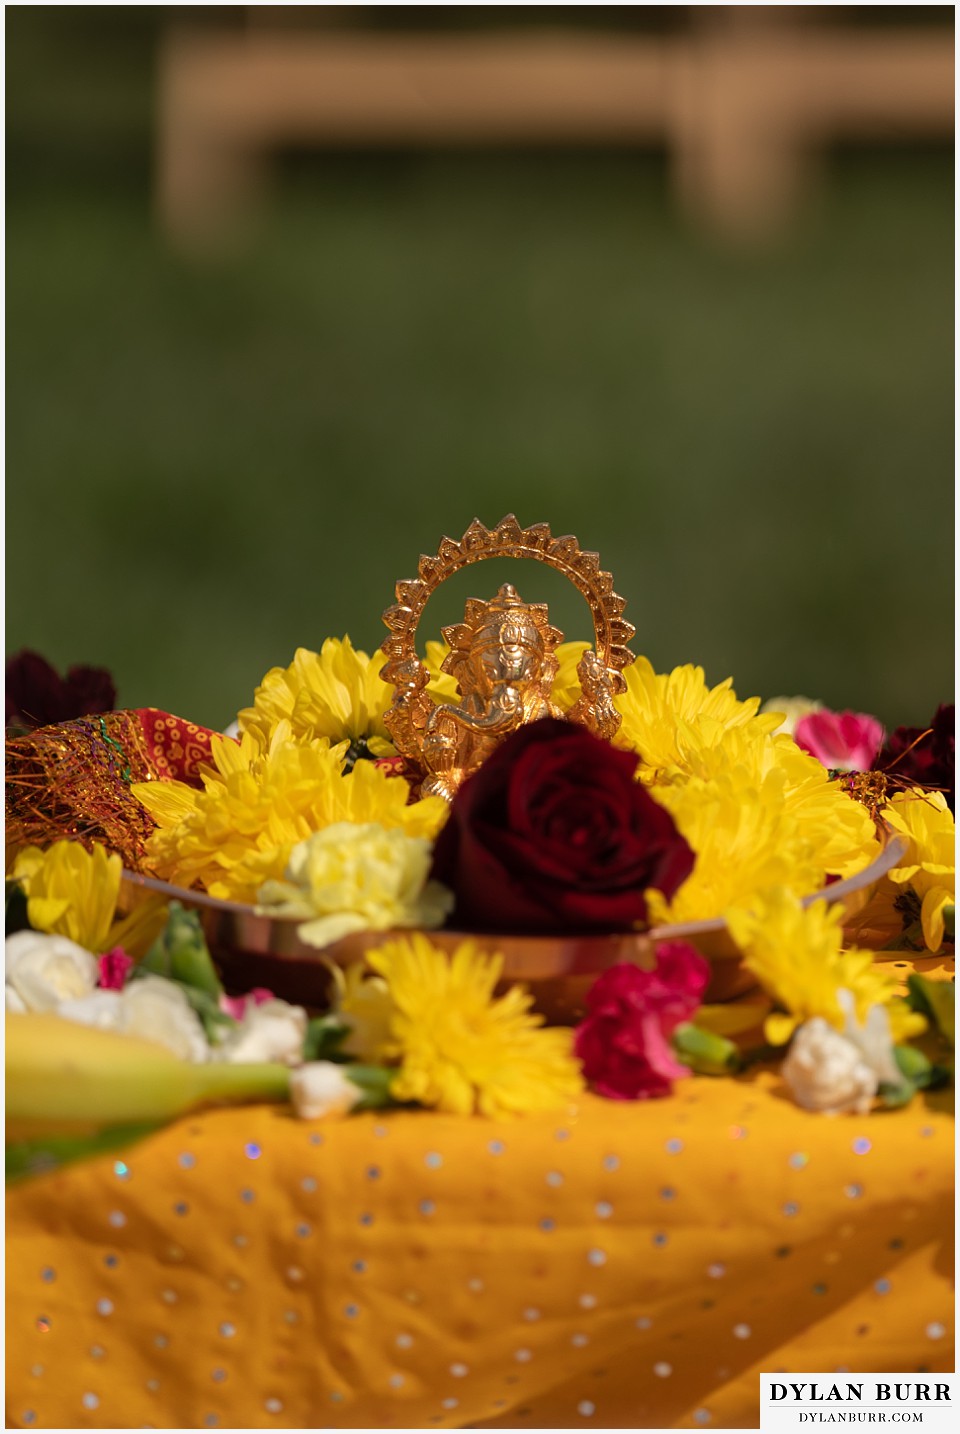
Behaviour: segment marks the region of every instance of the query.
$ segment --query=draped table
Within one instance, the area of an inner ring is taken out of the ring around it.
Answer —
[[[24,1181],[8,1191],[7,1417],[9,1427],[579,1428],[758,1427],[760,1371],[943,1371],[953,1369],[953,1093],[920,1094],[907,1108],[860,1117],[812,1115],[795,1107],[773,1066],[734,1079],[687,1078],[669,1099],[629,1104],[588,1097],[557,1115],[498,1122],[405,1111],[304,1123],[282,1108],[261,1106],[196,1113],[126,1149]],[[949,975],[943,957],[912,963],[929,975]]]

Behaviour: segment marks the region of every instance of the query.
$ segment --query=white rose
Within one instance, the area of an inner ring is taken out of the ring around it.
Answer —
[[[834,1114],[844,1112],[865,1114],[869,1111],[879,1083],[876,1073],[866,1061],[857,1046],[821,1018],[815,1017],[803,1024],[794,1037],[781,1071],[797,1104],[806,1109]]]
[[[98,979],[98,963],[93,955],[66,937],[31,931],[18,932],[5,939],[5,971],[6,981],[29,1011],[54,1011],[62,1001],[84,997],[95,989]]]
[[[122,1018],[123,1003],[120,991],[99,989],[82,998],[63,1002],[57,1009],[57,1014],[66,1019],[101,1029],[118,1029]]]
[[[258,1005],[248,1002],[243,1018],[215,1051],[216,1058],[231,1063],[275,1062],[293,1066],[301,1064],[307,1027],[307,1014],[302,1007],[291,1005],[279,999],[270,999]]]
[[[165,1046],[182,1059],[199,1063],[209,1059],[210,1051],[200,1019],[179,987],[159,976],[147,975],[130,981],[120,994],[121,1006],[118,1029],[126,1034],[138,1036]]]
[[[19,995],[10,985],[5,987],[5,1008],[8,1012],[20,1014],[26,1013],[28,1008],[25,1003]]]
[[[358,1104],[362,1097],[361,1091],[346,1076],[342,1067],[332,1062],[319,1061],[304,1064],[292,1072],[290,1080],[291,1097],[297,1114],[302,1119],[316,1119],[331,1115],[346,1114]]]

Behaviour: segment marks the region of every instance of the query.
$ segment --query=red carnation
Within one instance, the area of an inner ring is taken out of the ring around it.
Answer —
[[[666,942],[657,946],[657,966],[650,972],[628,963],[613,965],[596,980],[586,999],[588,1014],[575,1032],[575,1052],[582,1064],[584,1075],[599,1095],[612,1099],[633,1100],[669,1095],[672,1080],[690,1073],[677,1059],[670,1042],[673,1031],[697,1010],[710,976],[709,964],[689,943]]]

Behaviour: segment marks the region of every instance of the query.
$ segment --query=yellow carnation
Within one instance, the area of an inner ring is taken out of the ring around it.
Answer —
[[[424,837],[414,837],[399,828],[388,829],[378,823],[357,824],[338,822],[316,833],[293,848],[284,880],[267,882],[258,893],[258,909],[269,915],[301,918],[298,936],[307,944],[323,947],[352,932],[408,927],[439,928],[453,905],[453,894],[436,881],[428,881],[433,845]]]

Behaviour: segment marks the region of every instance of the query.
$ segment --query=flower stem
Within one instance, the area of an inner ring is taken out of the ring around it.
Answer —
[[[247,1100],[270,1101],[285,1101],[289,1099],[290,1070],[287,1066],[273,1063],[235,1064],[224,1062],[210,1062],[196,1068],[198,1098],[211,1101],[240,1102]]]

